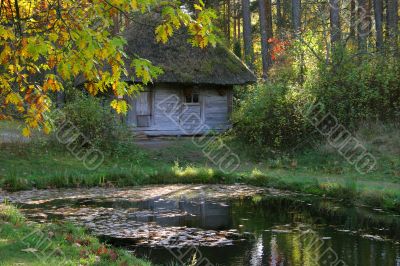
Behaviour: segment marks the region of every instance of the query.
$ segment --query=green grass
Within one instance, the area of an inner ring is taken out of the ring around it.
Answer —
[[[257,147],[240,143],[228,135],[223,138],[224,143],[240,157],[240,167],[233,174],[225,174],[206,157],[203,151],[192,142],[190,138],[173,139],[163,143],[142,148],[129,143],[122,144],[111,152],[104,152],[105,160],[96,171],[87,170],[83,164],[63,147],[36,136],[30,143],[14,141],[0,144],[0,188],[11,191],[35,188],[87,187],[98,186],[130,186],[150,184],[199,183],[226,184],[243,183],[252,185],[297,191],[327,197],[350,204],[360,204],[400,213],[400,159],[398,155],[398,138],[394,137],[396,133],[390,132],[390,139],[380,132],[380,142],[383,148],[376,145],[374,137],[368,136],[367,141],[368,149],[378,160],[377,169],[369,174],[361,175],[332,149],[323,144],[317,149],[302,149],[301,152],[265,156]],[[2,204],[0,208],[0,266],[20,264],[29,265],[57,265],[66,254],[67,265],[151,265],[146,262],[135,258],[126,252],[106,246],[80,228],[62,223],[43,225],[29,224],[17,209],[12,206]],[[36,236],[37,232],[50,237],[52,250],[59,248],[62,252],[55,253],[44,262],[36,256],[38,252],[26,252],[29,247],[35,247],[37,239],[26,236]],[[7,132],[16,127],[11,124],[6,124]]]
[[[89,235],[82,229],[69,224],[50,224],[44,225],[28,223],[14,206],[4,204],[0,204],[0,266],[17,265],[118,265],[130,265],[141,266],[150,265],[150,263],[136,258],[125,251],[113,248],[98,241],[98,239]]]
[[[85,168],[84,164],[63,148],[40,141],[29,143],[0,143],[0,186],[4,189],[12,191],[21,189],[96,186],[130,186],[148,184],[196,183],[220,183],[231,184],[237,182],[297,191],[331,197],[357,204],[368,204],[374,207],[388,209],[400,212],[400,158],[396,152],[387,152],[372,145],[368,147],[378,160],[376,171],[362,176],[334,150],[323,145],[318,149],[304,149],[293,154],[277,154],[273,156],[262,156],[262,152],[254,152],[258,147],[243,144],[230,137],[225,137],[224,141],[230,149],[240,157],[240,167],[235,173],[225,174],[219,170],[189,138],[171,140],[154,148],[140,148],[131,144],[123,145],[113,153],[107,152],[103,163],[95,172]]]

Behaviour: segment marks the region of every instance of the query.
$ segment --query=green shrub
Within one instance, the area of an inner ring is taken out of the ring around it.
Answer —
[[[316,74],[309,78],[307,83],[307,87],[310,92],[317,100],[325,105],[326,109],[336,116],[341,123],[352,129],[356,130],[361,121],[395,121],[399,119],[400,115],[400,65],[399,60],[370,55],[357,59],[344,52],[341,56],[340,61],[336,64],[321,64],[318,69]]]
[[[91,96],[82,95],[78,97],[75,97],[73,101],[67,103],[61,111],[56,110],[54,115],[55,133],[52,135],[61,135],[73,127],[76,127],[77,131],[83,135],[85,139],[90,142],[89,146],[93,146],[104,151],[115,151],[122,145],[121,142],[129,141],[132,135],[130,131],[117,115],[112,111],[108,103],[100,98],[96,98]],[[81,138],[79,141],[84,142]]]
[[[299,95],[294,89],[290,88],[286,85],[280,84],[273,85],[269,84],[259,84],[248,88],[248,92],[245,98],[240,102],[233,115],[234,129],[235,134],[241,139],[249,143],[254,144],[265,151],[264,147],[272,151],[277,150],[292,148],[301,141],[307,128],[307,124],[303,116],[296,108],[296,103],[299,99]]]

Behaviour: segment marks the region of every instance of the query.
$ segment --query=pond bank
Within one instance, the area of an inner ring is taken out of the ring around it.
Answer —
[[[350,204],[367,205],[376,208],[393,211],[400,214],[400,162],[398,156],[382,157],[379,161],[380,168],[372,173],[362,176],[339,158],[328,154],[312,153],[299,154],[294,158],[285,158],[265,159],[246,157],[243,146],[235,147],[235,143],[229,143],[231,148],[240,156],[241,162],[240,167],[233,173],[225,173],[221,171],[207,159],[203,152],[189,140],[173,140],[153,145],[146,144],[139,147],[129,143],[112,154],[105,154],[105,160],[99,168],[93,171],[85,168],[84,164],[63,148],[35,141],[31,143],[14,143],[0,144],[0,186],[2,190],[13,191],[33,189],[95,187],[122,187],[155,184],[233,184],[237,183],[282,189],[334,198],[345,201]]]
[[[262,188],[272,188],[316,195],[319,196],[333,198],[351,204],[358,206],[368,206],[394,212],[400,214],[400,198],[398,184],[370,182],[371,186],[376,183],[380,185],[384,184],[388,189],[372,190],[366,185],[362,183],[358,184],[351,182],[343,184],[339,182],[326,180],[322,182],[315,179],[295,179],[291,177],[278,177],[271,175],[257,172],[230,174],[226,174],[211,168],[202,168],[189,166],[185,168],[165,167],[158,169],[132,169],[128,172],[121,172],[118,170],[113,170],[108,173],[101,173],[97,174],[89,173],[85,176],[79,175],[60,175],[29,178],[30,179],[13,177],[0,179],[0,186],[6,191],[13,191],[28,190],[34,188],[40,189],[53,188],[110,187],[117,187],[121,188],[125,187],[143,185],[193,184],[222,184],[229,185],[238,184],[253,185]]]
[[[149,262],[134,257],[126,251],[102,243],[96,238],[86,233],[84,229],[75,226],[69,223],[54,223],[38,224],[25,219],[23,215],[13,206],[4,204],[0,204],[0,264],[4,266],[19,265],[36,265],[40,266],[53,265],[102,265],[106,266],[110,265],[115,266],[127,265],[136,266],[150,266]]]

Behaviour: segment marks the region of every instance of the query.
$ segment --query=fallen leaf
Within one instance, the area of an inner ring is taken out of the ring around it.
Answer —
[[[26,248],[28,249],[23,249],[20,251],[27,252],[33,253],[38,252],[38,250],[33,248]]]

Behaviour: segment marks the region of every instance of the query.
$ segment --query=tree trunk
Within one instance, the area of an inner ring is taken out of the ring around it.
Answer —
[[[331,44],[333,50],[334,48],[339,41],[340,43],[341,37],[341,32],[340,17],[339,0],[329,0],[330,8],[330,24]]]
[[[349,36],[351,39],[355,39],[356,31],[356,4],[355,0],[351,0],[350,7],[350,31]]]
[[[265,14],[266,26],[267,38],[269,39],[273,37],[273,28],[272,11],[272,5],[271,0],[266,0],[265,3]]]
[[[276,0],[276,4],[277,20],[277,31],[280,37],[282,37],[283,30],[283,26],[282,9],[282,5],[281,0]]]
[[[270,55],[271,47],[270,43],[268,41],[269,40],[274,37],[273,32],[273,27],[272,8],[272,1],[270,0],[266,0],[265,6],[266,10],[266,15],[265,13],[266,19],[266,29],[267,37],[268,53],[267,60],[268,58],[268,68],[270,68],[272,64],[272,60]]]
[[[236,42],[237,38],[237,13],[236,0],[234,0],[233,3],[233,35],[234,43]]]
[[[291,0],[282,0],[283,2],[283,20],[282,22],[285,29],[291,28],[290,27],[289,22],[291,14]]]
[[[300,36],[299,35],[301,28],[301,0],[292,0],[292,17],[293,29],[296,36]]]
[[[396,0],[388,0],[387,3],[387,25],[389,40],[389,42],[393,49],[397,49],[398,33],[398,1]]]
[[[231,0],[227,0],[227,36],[228,42],[230,42],[231,36],[231,26],[230,22],[231,18]]]
[[[373,25],[372,12],[372,1],[370,0],[366,0],[368,1],[367,5],[368,7],[367,12],[368,26],[368,30],[369,36],[373,38],[374,37],[373,35],[373,31],[372,28],[373,30],[372,23]]]
[[[227,26],[226,13],[227,15],[226,8],[226,0],[224,0],[222,3],[222,27],[223,33],[226,38],[227,35]]]
[[[358,0],[358,16],[359,20],[357,25],[358,27],[357,31],[358,35],[358,49],[361,51],[366,51],[367,47],[367,39],[369,32],[368,33],[369,25],[369,21],[367,16],[368,12],[368,4],[367,0]]]
[[[375,21],[376,35],[376,44],[377,50],[381,51],[383,48],[383,31],[382,24],[383,18],[382,20],[383,12],[383,0],[373,0],[374,12]]]
[[[261,49],[262,67],[263,71],[262,73],[262,77],[265,81],[268,77],[268,70],[269,66],[268,59],[268,40],[267,31],[266,2],[269,0],[259,0],[259,20],[260,24],[261,40]]]
[[[114,36],[118,34],[119,32],[120,27],[119,26],[119,13],[117,13],[113,15],[113,22],[112,35]]]
[[[301,28],[301,0],[292,0],[292,17],[293,31],[296,38],[300,38]],[[305,71],[304,58],[304,54],[301,50],[300,55],[300,65],[299,82],[301,86],[304,84],[304,75]]]
[[[239,16],[238,15],[237,26],[238,33],[237,33],[239,41],[240,41],[242,37],[241,34],[242,36],[241,27],[241,17]]]
[[[243,25],[243,29],[244,49],[245,61],[252,70],[253,68],[253,60],[254,56],[253,55],[252,40],[251,23],[250,2],[249,0],[242,0]]]

